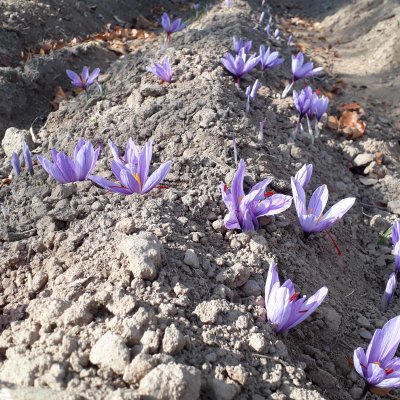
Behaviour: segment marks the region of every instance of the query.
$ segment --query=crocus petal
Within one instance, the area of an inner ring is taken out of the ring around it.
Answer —
[[[397,287],[397,273],[393,272],[390,276],[387,282],[386,288],[381,301],[381,308],[383,312],[385,312],[392,301]]]
[[[66,72],[68,76],[71,80],[71,84],[78,87],[82,87],[82,84],[80,76],[76,73],[74,71],[67,69]]]
[[[160,183],[160,182],[164,180],[166,176],[169,172],[172,165],[172,161],[168,161],[160,166],[156,171],[154,171],[146,181],[143,187],[142,192],[143,194],[148,192],[151,190]]]
[[[240,160],[239,164],[238,169],[235,174],[232,182],[232,186],[231,190],[233,202],[236,210],[240,209],[239,208],[240,202],[241,200],[244,196],[243,185],[245,169],[245,164],[243,160]]]
[[[100,68],[95,68],[92,72],[88,78],[86,82],[86,86],[88,87],[94,83],[94,82],[98,77],[100,73]]]
[[[296,173],[295,178],[301,185],[304,189],[307,187],[311,179],[313,170],[313,165],[311,164],[304,164],[300,170]]]
[[[241,226],[237,218],[236,212],[229,212],[224,218],[224,226],[229,230],[233,230],[237,229],[240,230],[241,228]]]
[[[55,161],[55,165],[63,176],[66,182],[73,182],[77,180],[77,177],[75,169],[75,165],[71,158],[66,155],[66,154],[62,152],[58,152],[54,161]]]
[[[328,198],[329,193],[326,185],[322,185],[316,189],[313,193],[309,202],[307,210],[307,214],[312,214],[316,216],[318,218],[320,217],[326,205]]]
[[[63,175],[57,167],[47,159],[40,155],[38,155],[37,158],[40,163],[47,173],[51,176],[57,181],[64,184],[67,183]]]
[[[333,218],[337,220],[342,218],[345,213],[353,206],[356,199],[354,198],[347,198],[338,202],[334,205],[326,212],[321,220],[321,222],[324,220]]]
[[[258,229],[258,222],[256,221],[255,220],[256,224],[254,224],[253,217],[250,210],[249,209],[245,209],[243,213],[243,220],[241,224],[242,226],[242,230],[245,232],[253,231],[257,229]]]
[[[281,327],[284,326],[290,316],[290,294],[288,289],[284,287],[279,287],[279,283],[276,283],[271,290],[266,309],[267,313],[267,317],[268,321],[276,326],[276,332],[279,333],[281,332]]]
[[[267,275],[267,278],[265,288],[265,303],[267,304],[270,293],[273,286],[274,285],[279,282],[279,277],[277,271],[277,266],[276,264],[273,260],[270,264]]]
[[[11,164],[13,169],[16,176],[19,176],[21,172],[21,169],[19,157],[17,153],[13,152],[12,155],[11,160]]]
[[[255,216],[258,217],[270,215],[275,215],[281,213],[286,210],[291,206],[293,198],[290,196],[279,194],[274,194],[258,204],[254,211]]]
[[[303,321],[311,315],[315,310],[323,301],[328,293],[328,289],[326,287],[322,287],[312,296],[303,303],[301,308],[296,316],[294,321],[284,329],[288,330],[297,325]]]
[[[25,165],[27,166],[29,172],[32,173],[33,173],[33,163],[31,153],[28,146],[24,140],[23,145],[23,156],[25,161]]]
[[[112,192],[118,193],[126,195],[131,194],[130,190],[127,188],[122,187],[113,182],[106,179],[100,176],[94,175],[90,175],[88,178],[91,180],[96,184]]]
[[[139,159],[138,172],[142,187],[147,180],[149,172],[150,165],[152,157],[152,143],[153,142],[149,141],[144,146],[140,155]]]
[[[363,377],[364,379],[364,372],[366,372],[367,359],[363,348],[359,347],[354,352],[353,356],[353,360],[354,366],[359,375]],[[364,365],[364,370],[363,368]]]
[[[305,193],[303,188],[300,182],[298,182],[295,178],[291,177],[291,184],[292,192],[296,210],[298,216],[307,214],[306,213],[306,202]]]
[[[394,247],[400,240],[400,220],[398,220],[393,224],[392,233],[392,243]]]
[[[84,66],[82,72],[82,78],[83,82],[85,82],[86,83],[89,76],[89,68],[86,66]]]
[[[367,380],[370,385],[375,386],[380,383],[384,378],[386,374],[385,373],[384,369],[381,368],[378,364],[370,363],[367,367],[367,371],[366,376],[367,374]]]

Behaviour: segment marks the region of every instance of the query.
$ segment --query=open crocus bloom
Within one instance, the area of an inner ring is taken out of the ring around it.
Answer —
[[[86,66],[84,66],[81,75],[79,75],[73,71],[68,69],[67,68],[66,72],[68,76],[71,80],[71,84],[74,86],[83,90],[87,90],[96,80],[98,77],[100,73],[100,68],[96,68],[91,72],[93,73],[89,74],[89,68]]]
[[[258,218],[262,216],[273,215],[281,213],[290,207],[292,202],[292,197],[280,194],[273,194],[269,196],[270,193],[265,193],[267,187],[272,179],[266,179],[253,186],[247,195],[244,194],[243,185],[245,169],[245,162],[241,159],[239,165],[232,182],[232,187],[230,191],[225,183],[220,185],[223,200],[229,212],[224,219],[225,227],[230,230],[237,229],[244,231],[252,231],[259,228]]]
[[[181,31],[185,28],[186,28],[187,24],[182,24],[182,19],[180,18],[177,19],[172,22],[168,14],[164,12],[161,18],[161,23],[163,28],[166,32],[169,38],[171,37],[172,33]]]
[[[400,358],[394,358],[398,346],[400,342],[400,316],[397,316],[386,323],[382,329],[377,329],[374,334],[368,347],[366,352],[360,347],[355,350],[353,358],[354,366],[358,374],[363,377],[366,383],[369,387],[390,388],[396,388],[400,387]]]
[[[147,69],[150,73],[151,72],[161,79],[162,82],[166,82],[171,83],[172,79],[172,71],[170,63],[168,58],[166,56],[161,63],[154,63],[154,66],[148,66]]]
[[[282,333],[290,329],[299,324],[311,315],[315,310],[323,301],[329,290],[325,287],[320,288],[315,294],[308,299],[304,296],[300,297],[300,293],[295,291],[293,282],[290,280],[285,281],[283,285],[280,285],[279,278],[277,271],[276,264],[271,262],[268,272],[265,290],[265,300],[267,315],[267,321],[274,325],[277,333]]]
[[[120,183],[120,185],[99,176],[90,176],[91,180],[100,186],[110,191],[126,195],[135,193],[144,194],[148,192],[158,185],[167,176],[173,162],[169,161],[163,164],[149,176],[150,165],[152,157],[152,142],[150,141],[145,144],[140,155],[132,139],[129,139],[124,156],[124,158],[120,158],[119,153],[117,148],[111,140],[109,140],[109,145],[114,157],[112,161],[112,171]]]
[[[294,202],[299,221],[302,228],[305,233],[321,232],[331,227],[342,218],[345,213],[353,206],[356,198],[347,198],[340,201],[334,205],[324,214],[323,214],[328,198],[328,189],[326,185],[319,186],[314,192],[307,207],[306,201],[306,197],[304,189],[311,177],[312,173],[312,167],[305,165],[295,176],[291,178],[291,184]],[[306,178],[299,179],[298,176],[305,176]]]
[[[82,137],[76,145],[74,153],[74,159],[72,159],[63,152],[58,152],[54,149],[52,149],[52,155],[54,164],[39,154],[37,158],[43,167],[54,179],[63,184],[73,182],[86,180],[94,168],[100,152],[100,149],[94,150],[93,146],[90,141],[85,142],[85,141]]]

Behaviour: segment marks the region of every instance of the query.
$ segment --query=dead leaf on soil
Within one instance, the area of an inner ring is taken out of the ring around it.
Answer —
[[[370,387],[369,390],[372,393],[382,397],[386,397],[390,393],[390,389],[374,387]]]
[[[333,115],[331,115],[328,117],[327,126],[328,128],[334,130],[339,130],[339,121],[337,117]]]
[[[377,165],[382,165],[383,163],[384,153],[382,152],[376,152],[375,155],[375,161]]]
[[[71,93],[69,92],[65,92],[61,86],[57,86],[54,91],[54,98],[50,103],[54,110],[58,110],[59,106],[59,105],[62,101],[67,99],[70,97]]]
[[[344,110],[339,120],[339,126],[342,132],[346,134],[349,139],[353,139],[361,137],[364,135],[366,129],[366,125],[365,121],[359,120],[359,114],[355,111],[350,111]]]

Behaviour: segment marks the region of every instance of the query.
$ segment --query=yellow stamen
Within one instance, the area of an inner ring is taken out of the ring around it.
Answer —
[[[134,173],[136,174],[132,174],[134,178],[138,183],[141,191],[142,188],[142,185],[140,177],[138,173]]]

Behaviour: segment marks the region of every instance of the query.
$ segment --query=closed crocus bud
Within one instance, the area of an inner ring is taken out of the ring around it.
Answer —
[[[19,157],[17,153],[13,152],[11,159],[11,164],[14,172],[16,176],[19,176],[21,172],[21,169]]]

